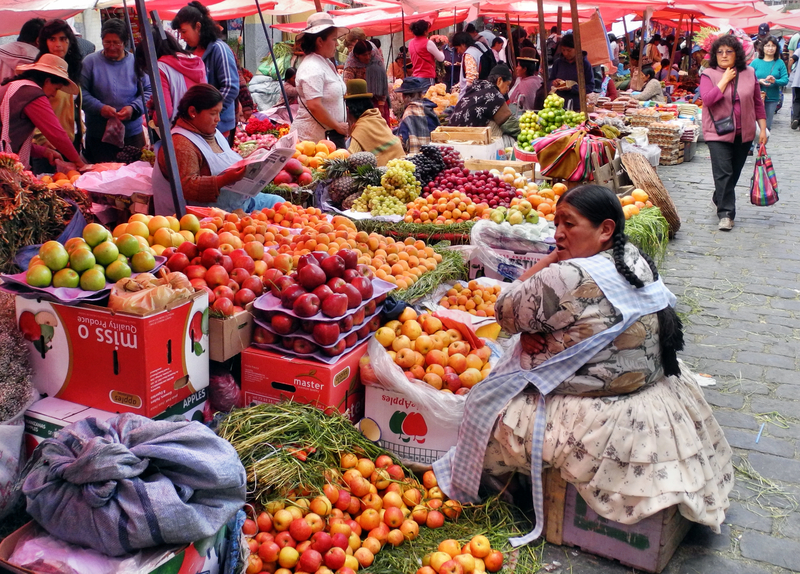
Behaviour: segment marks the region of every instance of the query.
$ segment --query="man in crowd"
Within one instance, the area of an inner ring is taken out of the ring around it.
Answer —
[[[39,52],[38,45],[38,38],[41,30],[45,23],[45,20],[41,18],[34,18],[27,21],[22,27],[16,41],[0,47],[0,81],[16,76],[16,67],[21,64],[33,64]]]

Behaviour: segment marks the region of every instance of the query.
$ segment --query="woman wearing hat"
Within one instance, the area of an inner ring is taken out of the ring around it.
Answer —
[[[491,71],[487,80],[476,80],[465,90],[463,95],[456,105],[448,123],[453,126],[472,127],[491,127],[493,136],[508,136],[515,139],[520,134],[519,120],[513,115],[506,102],[506,96],[509,92],[512,81],[511,71],[506,64],[498,64]],[[514,145],[509,140],[505,145]]]
[[[535,49],[529,48],[522,48],[521,55],[517,58],[516,73],[517,78],[509,93],[509,101],[517,104],[520,109],[527,110],[533,110],[536,102],[537,94],[542,85],[542,78],[538,76],[538,60]]]
[[[299,105],[297,113],[292,124],[292,130],[298,132],[299,139],[318,142],[327,138],[343,148],[348,129],[347,112],[344,101],[346,86],[331,60],[336,54],[337,38],[347,33],[347,28],[336,27],[331,16],[323,11],[311,15],[307,21],[307,26],[299,35],[302,49],[306,56],[297,70],[296,81]]]
[[[349,153],[369,152],[376,156],[377,166],[385,166],[389,160],[404,157],[405,153],[399,138],[393,135],[388,125],[380,113],[372,104],[373,94],[367,91],[367,84],[365,80],[355,79],[347,82],[347,92],[344,98],[348,111],[351,117],[350,143],[348,149]]]
[[[0,123],[2,123],[2,133],[0,137],[0,150],[18,154],[21,161],[26,167],[30,167],[30,157],[46,158],[53,166],[56,159],[65,159],[80,168],[84,163],[54,113],[49,100],[62,90],[72,95],[78,94],[79,90],[76,84],[69,79],[67,63],[62,59],[51,54],[45,54],[36,63],[17,66],[18,75],[5,81],[0,88]],[[32,137],[37,127],[56,150],[33,143]]]
[[[364,39],[358,39],[352,46],[346,62],[342,77],[345,82],[354,79],[361,79],[367,82],[367,91],[373,94],[373,103],[388,123],[389,119],[389,107],[387,103],[388,91],[388,79],[380,50],[372,43]]]
[[[577,83],[578,76],[573,34],[567,34],[562,37],[560,45],[560,54],[555,60],[550,74],[551,88],[555,88],[556,93],[565,100],[565,108],[568,102],[572,101],[572,110],[580,110],[579,91]],[[594,79],[591,65],[587,57],[587,53],[583,50],[583,70],[587,93],[593,91]],[[574,82],[570,87],[561,87],[567,82]]]
[[[436,105],[423,97],[429,86],[425,78],[410,77],[405,79],[400,87],[394,91],[401,94],[403,99],[404,112],[397,131],[406,152],[410,154],[419,152],[421,147],[430,143],[430,133],[440,125],[439,119],[435,112]]]

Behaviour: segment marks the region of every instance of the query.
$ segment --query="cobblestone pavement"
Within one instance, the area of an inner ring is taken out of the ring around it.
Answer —
[[[679,298],[679,311],[685,318],[686,348],[681,356],[695,371],[713,376],[717,384],[703,391],[736,454],[736,484],[721,535],[714,535],[707,527],[694,526],[663,574],[773,574],[800,571],[800,455],[800,377],[798,372],[800,341],[800,192],[799,133],[790,129],[789,107],[785,106],[775,117],[769,151],[775,165],[780,191],[780,203],[767,209],[750,206],[748,195],[754,159],[747,162],[737,188],[737,217],[732,232],[718,231],[716,214],[711,199],[713,184],[708,148],[700,143],[693,162],[657,169],[676,206],[683,223],[661,268],[665,282]],[[580,574],[628,574],[636,570],[568,548],[547,545],[544,556],[546,562],[558,561],[563,565],[553,571]],[[765,482],[759,487],[742,472]],[[766,423],[760,438],[756,443],[762,423]]]

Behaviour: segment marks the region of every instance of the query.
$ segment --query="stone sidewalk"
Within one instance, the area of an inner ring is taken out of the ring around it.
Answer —
[[[715,209],[711,201],[713,186],[708,148],[700,143],[693,162],[657,169],[680,214],[682,225],[661,268],[663,279],[679,298],[679,310],[685,321],[686,347],[681,357],[697,372],[714,376],[717,385],[703,389],[735,452],[736,484],[721,536],[712,534],[708,528],[695,526],[676,553],[663,574],[774,574],[800,571],[800,457],[798,451],[800,436],[800,383],[798,353],[800,346],[800,173],[800,133],[789,129],[790,98],[775,118],[769,148],[779,182],[780,200],[776,206],[761,209],[750,205],[748,194],[754,161],[750,157],[737,187],[737,215],[732,232],[718,232]],[[570,548],[546,546],[544,562],[559,561],[562,566],[552,571],[580,574],[628,574],[636,570]],[[763,422],[765,427],[756,443]]]

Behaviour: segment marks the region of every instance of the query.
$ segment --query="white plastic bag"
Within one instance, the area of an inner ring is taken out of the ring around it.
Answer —
[[[24,414],[28,407],[38,399],[38,393],[34,392],[27,404],[12,418],[0,424],[0,519],[12,509],[21,494],[21,490],[15,487],[24,462],[23,437],[25,428],[24,423]]]
[[[512,280],[516,279],[527,269],[512,262],[497,250],[509,250],[517,252],[547,254],[554,248],[553,229],[548,228],[537,233],[539,238],[534,238],[534,233],[529,229],[523,229],[529,226],[534,227],[533,224],[519,225],[512,225],[505,223],[499,225],[487,220],[481,220],[474,225],[470,234],[470,245],[476,248],[473,252],[484,267]],[[546,226],[547,222],[540,219],[540,223],[536,227]]]

